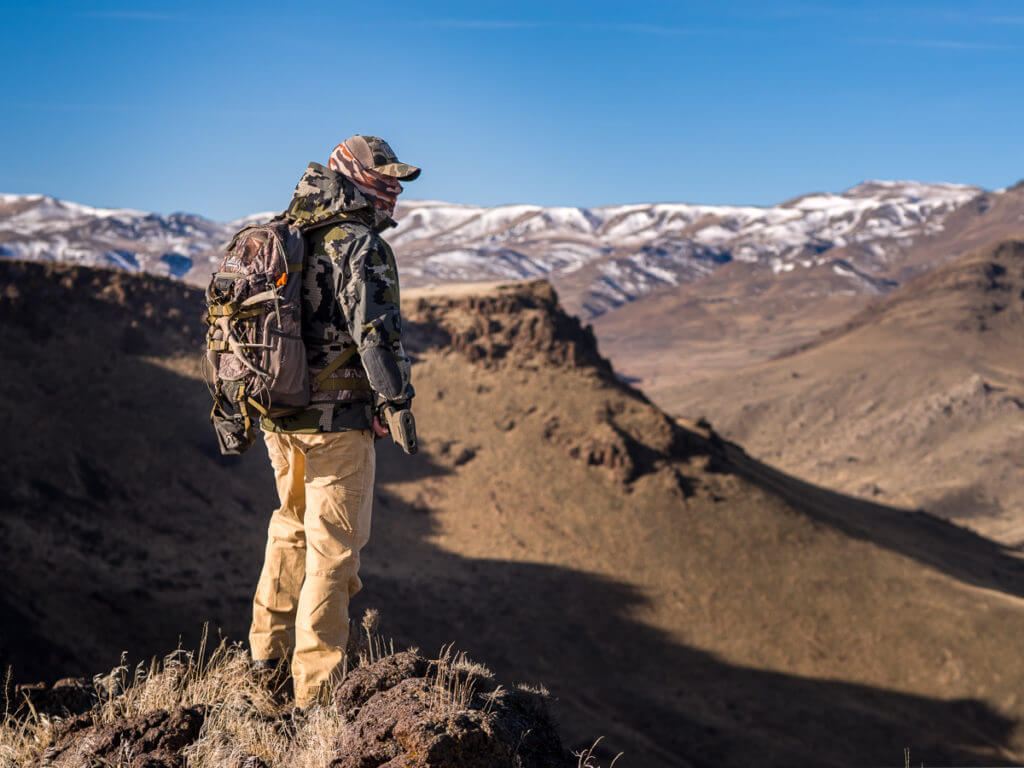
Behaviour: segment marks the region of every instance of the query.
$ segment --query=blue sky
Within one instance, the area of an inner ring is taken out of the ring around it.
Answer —
[[[812,190],[840,190],[868,178],[956,181],[997,188],[1024,178],[1024,2],[676,2],[645,0],[626,2],[311,2],[17,3],[0,0],[0,192],[40,192],[93,205],[130,207],[166,213],[183,210],[223,219],[284,206],[306,162],[324,161],[333,145],[354,132],[384,135],[404,160],[424,167],[421,179],[407,185],[407,197],[482,204],[518,202],[581,205],[658,201],[771,204]]]

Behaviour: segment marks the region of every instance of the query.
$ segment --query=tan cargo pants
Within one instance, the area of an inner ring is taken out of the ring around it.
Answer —
[[[376,450],[371,430],[315,434],[264,433],[281,503],[270,519],[265,560],[253,604],[253,619],[249,639],[253,659],[290,659],[297,707],[307,707],[316,697],[320,687],[340,675],[349,631],[348,606],[350,597],[362,587],[358,574],[361,548],[367,543],[370,533]]]

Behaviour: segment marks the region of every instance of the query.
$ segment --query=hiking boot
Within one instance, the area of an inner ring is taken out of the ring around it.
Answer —
[[[292,697],[291,682],[291,677],[287,661],[283,659],[252,660],[252,668],[258,683],[273,696],[276,701],[283,704]]]
[[[254,659],[252,662],[252,668],[259,674],[270,672],[275,672],[283,666],[285,660],[278,658],[272,659]]]

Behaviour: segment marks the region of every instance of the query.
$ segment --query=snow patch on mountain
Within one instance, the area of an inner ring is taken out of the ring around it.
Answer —
[[[832,270],[862,289],[872,284],[871,264],[882,264],[917,237],[942,231],[946,217],[984,190],[966,185],[904,181],[870,181],[839,193],[813,193],[769,207],[659,203],[580,208],[520,204],[486,207],[430,201],[400,201],[396,214],[398,227],[387,234],[399,260],[404,285],[424,285],[451,282],[549,277],[559,284],[572,284],[586,312],[597,314],[663,286],[693,282],[732,260],[761,264],[774,275],[833,263],[833,250],[855,245],[866,261],[838,267]],[[184,213],[161,216],[134,210],[94,208],[41,195],[4,195],[0,195],[0,255],[10,258],[67,261],[157,273],[202,282],[216,266],[219,252],[238,228],[272,218],[270,211],[223,223]]]

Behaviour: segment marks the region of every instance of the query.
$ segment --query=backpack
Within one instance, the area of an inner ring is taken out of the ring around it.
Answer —
[[[301,333],[301,275],[305,259],[305,244],[302,231],[282,215],[264,224],[245,227],[234,235],[206,291],[206,376],[214,401],[210,417],[222,455],[242,454],[255,442],[257,416],[277,416],[303,408],[310,403],[310,384],[305,345]]]

